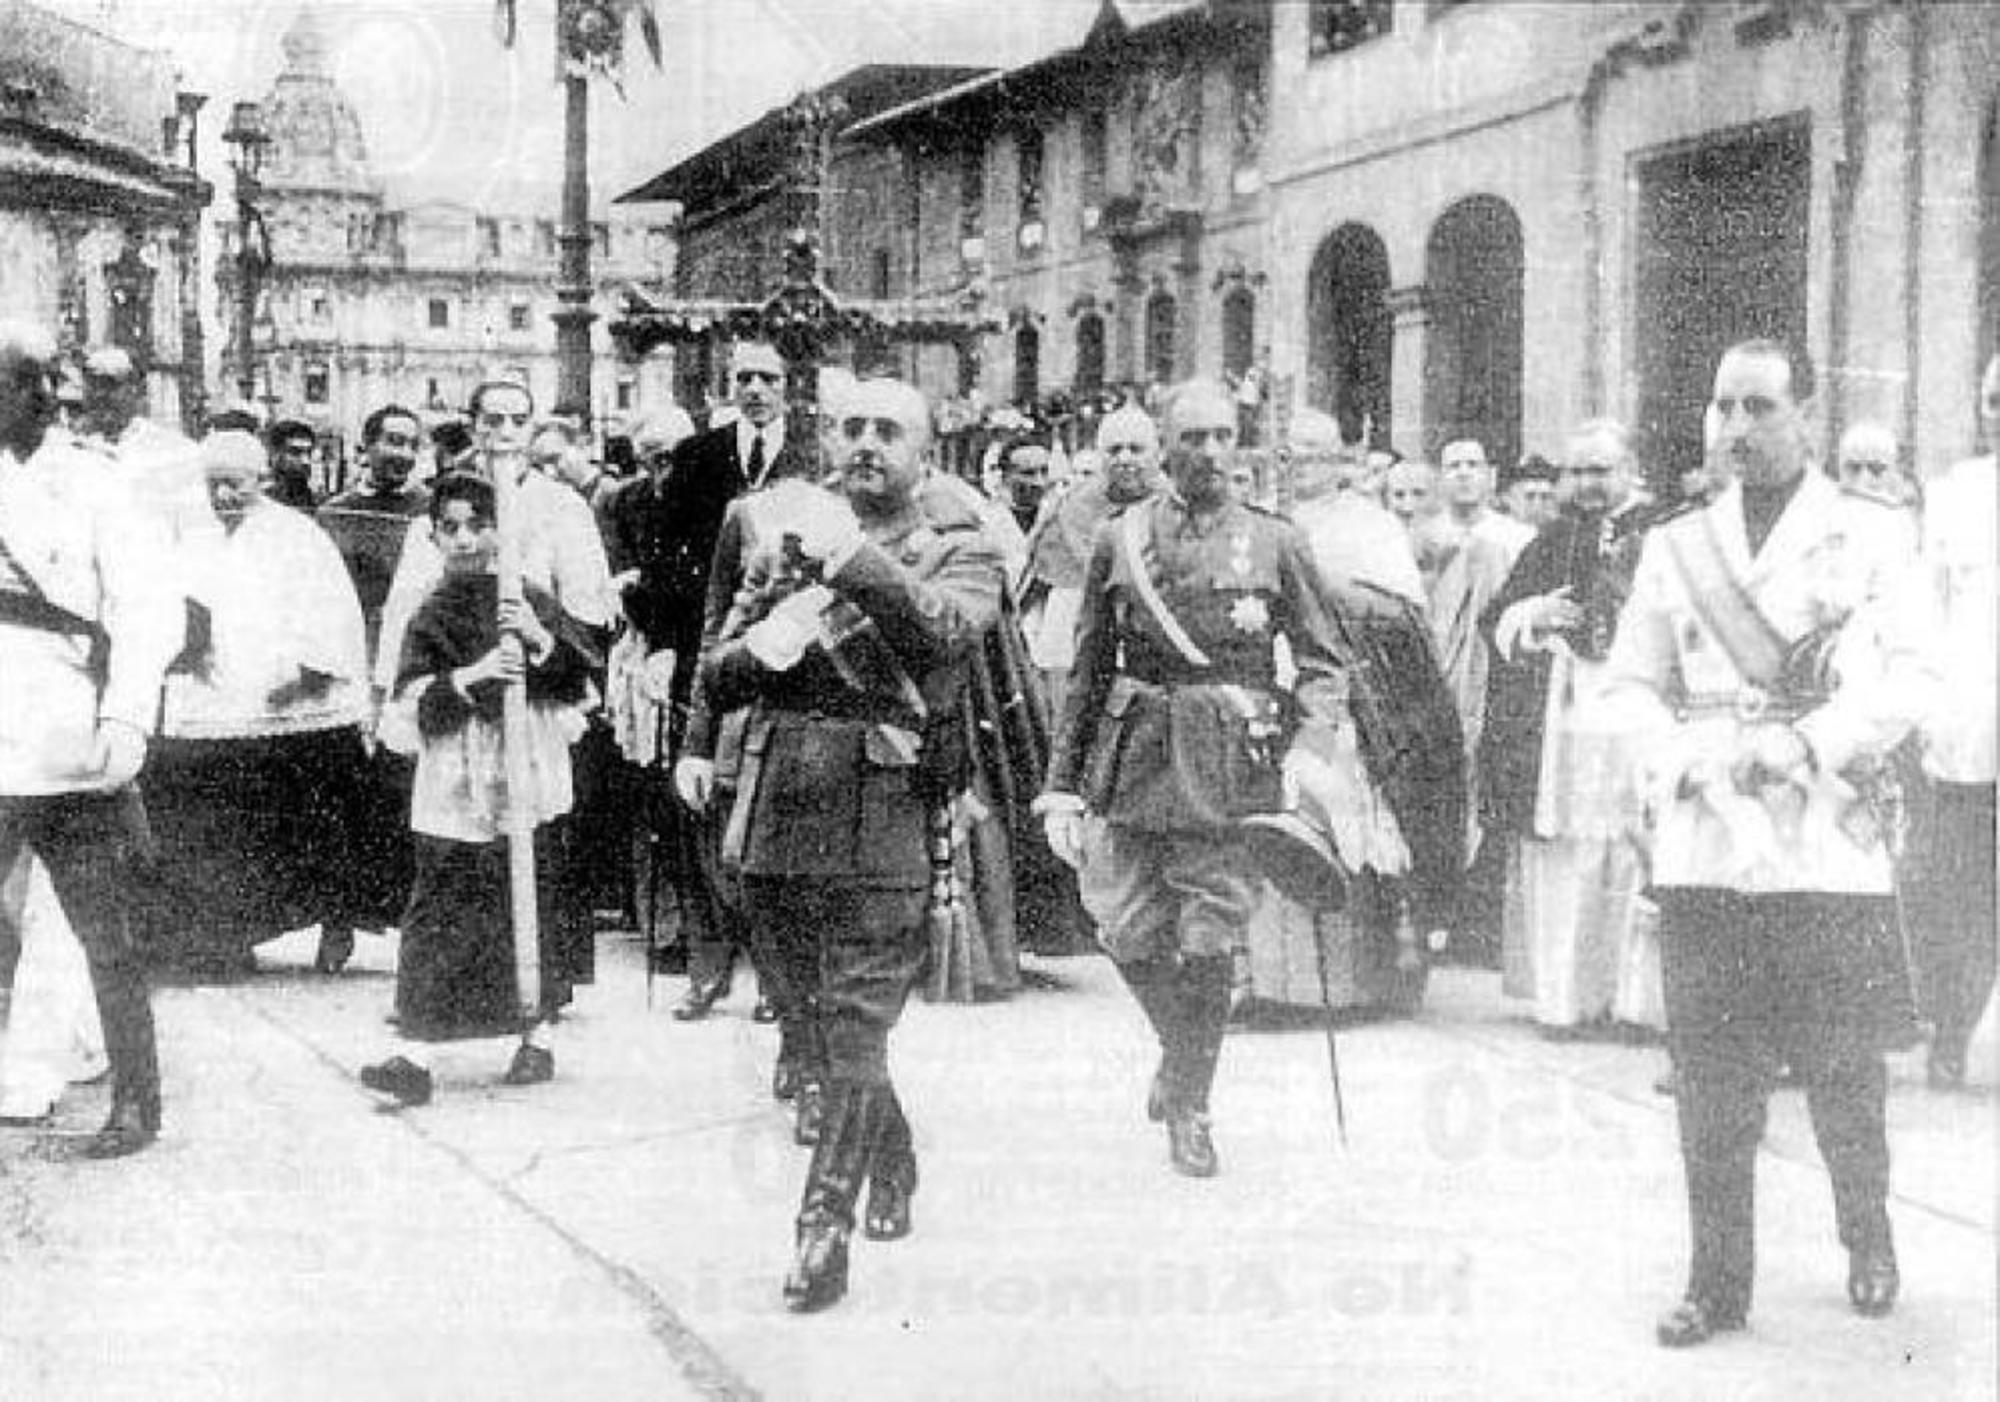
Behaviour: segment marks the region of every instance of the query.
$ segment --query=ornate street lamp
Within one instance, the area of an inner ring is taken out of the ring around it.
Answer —
[[[257,203],[263,190],[259,179],[266,151],[272,142],[259,103],[241,100],[233,105],[222,139],[230,149],[230,163],[235,176],[234,194],[237,206],[237,292],[233,341],[234,375],[240,400],[250,401],[256,392],[254,325],[263,282],[271,263],[267,232]]]

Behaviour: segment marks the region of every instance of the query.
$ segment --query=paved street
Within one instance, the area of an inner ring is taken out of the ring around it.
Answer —
[[[601,941],[600,978],[561,1029],[558,1082],[522,1091],[497,1087],[504,1043],[447,1048],[437,1102],[418,1111],[380,1112],[352,1076],[382,1050],[393,953],[372,939],[339,981],[310,974],[310,935],[265,946],[260,976],[230,988],[161,990],[169,1130],[154,1151],[116,1165],[70,1159],[74,1139],[0,1130],[0,1397],[35,1399],[602,1399],[691,1396],[799,1398],[1991,1397],[1995,1373],[1995,1127],[1989,1070],[1982,1094],[1943,1100],[1922,1090],[1920,1057],[1898,1058],[1891,1109],[1905,1303],[1879,1324],[1848,1313],[1826,1186],[1797,1094],[1780,1096],[1760,1172],[1760,1280],[1752,1331],[1681,1356],[1654,1347],[1650,1323],[1679,1287],[1684,1233],[1670,1103],[1652,1094],[1658,1050],[1544,1042],[1507,1013],[1492,974],[1442,971],[1420,1022],[1353,1027],[1340,1038],[1351,1145],[1334,1141],[1322,1036],[1312,1027],[1233,1034],[1216,1094],[1224,1177],[1205,1184],[1174,1177],[1140,1105],[1151,1064],[1140,1022],[1100,959],[1037,963],[1038,985],[1005,1005],[912,1008],[895,1049],[924,1160],[915,1237],[895,1245],[857,1244],[850,1299],[823,1317],[788,1317],[777,1300],[803,1158],[765,1092],[771,1031],[751,1024],[745,987],[704,1026],[669,1018],[681,981],[662,978],[647,1009],[638,948],[621,936]],[[60,1132],[79,1136],[102,1118],[104,1090],[80,1087],[65,1104]]]

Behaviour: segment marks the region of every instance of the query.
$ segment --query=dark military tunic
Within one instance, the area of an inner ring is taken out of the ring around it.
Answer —
[[[1344,713],[1345,681],[1340,640],[1302,534],[1284,519],[1235,502],[1199,516],[1170,491],[1135,505],[1100,529],[1093,548],[1078,625],[1076,660],[1053,751],[1047,792],[1078,795],[1107,825],[1081,873],[1082,897],[1113,957],[1125,964],[1168,956],[1217,957],[1240,941],[1256,898],[1247,863],[1231,839],[1235,818],[1280,806],[1279,763],[1298,725],[1336,726]],[[1134,571],[1128,533],[1137,537],[1141,565],[1196,657],[1145,599]],[[1297,681],[1289,694],[1279,691],[1276,640],[1286,639]]]
[[[1233,715],[1257,730],[1274,714],[1282,730],[1267,746],[1281,759],[1283,737],[1300,721],[1338,724],[1345,697],[1340,641],[1303,537],[1290,522],[1236,502],[1199,518],[1171,491],[1135,505],[1100,530],[1094,546],[1078,625],[1076,662],[1053,753],[1048,791],[1080,794],[1100,817],[1147,830],[1213,829],[1231,821],[1229,794],[1202,790],[1209,758],[1230,747]],[[1124,535],[1134,521],[1143,543],[1141,559],[1159,597],[1207,663],[1191,659],[1136,588]],[[1275,639],[1286,638],[1297,680],[1290,696],[1278,693]]]

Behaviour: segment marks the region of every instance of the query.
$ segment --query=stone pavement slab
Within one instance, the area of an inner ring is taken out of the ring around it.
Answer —
[[[1144,1026],[1103,960],[1044,961],[1041,984],[1005,1004],[911,1007],[893,1052],[924,1168],[909,1241],[855,1244],[851,1296],[823,1316],[789,1317],[777,1297],[805,1157],[766,1091],[773,1030],[752,1024],[747,986],[700,1025],[668,1018],[681,981],[662,979],[648,1008],[636,945],[607,937],[598,979],[557,1033],[558,1081],[517,1091],[496,1085],[509,1049],[498,1041],[444,1050],[432,1106],[384,1114],[351,1076],[383,1051],[392,950],[371,939],[341,980],[314,979],[309,936],[266,947],[272,971],[234,988],[161,992],[172,1123],[159,1148],[125,1165],[67,1164],[0,1140],[0,1396],[406,1397],[1140,1398],[1991,1397],[1994,1375],[1993,1098],[1929,1096],[1917,1060],[1899,1060],[1892,1113],[1905,1303],[1889,1321],[1860,1321],[1846,1309],[1828,1191],[1796,1096],[1780,1097],[1760,1171],[1760,1279],[1751,1331],[1685,1355],[1656,1348],[1650,1324],[1680,1285],[1685,1233],[1671,1103],[1651,1093],[1657,1049],[1543,1042],[1500,1000],[1495,975],[1441,970],[1419,1020],[1344,1028],[1339,1039],[1350,1140],[1334,1137],[1323,1034],[1314,1027],[1232,1034],[1215,1098],[1223,1176],[1205,1184],[1175,1177],[1141,1105],[1153,1063]],[[100,1367],[135,1390],[77,1389]]]

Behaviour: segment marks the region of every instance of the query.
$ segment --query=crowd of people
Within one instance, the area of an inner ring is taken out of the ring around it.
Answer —
[[[1929,1033],[1929,1084],[1955,1091],[1993,983],[1994,486],[2000,359],[1980,386],[1987,452],[1925,479],[1878,424],[1847,425],[1825,472],[1812,463],[1812,368],[1783,344],[1744,341],[1718,361],[1702,469],[1654,495],[1621,423],[1579,423],[1555,455],[1496,467],[1474,437],[1445,443],[1435,465],[1372,446],[1317,409],[1292,412],[1275,451],[1241,452],[1235,398],[1199,381],[1105,414],[1082,446],[1027,435],[999,445],[977,484],[938,470],[926,399],[898,381],[823,376],[816,422],[787,413],[788,365],[766,344],[733,347],[726,413],[658,412],[628,427],[634,473],[608,473],[575,415],[542,414],[521,384],[480,385],[460,428],[384,404],[363,424],[359,481],[316,501],[310,428],[220,415],[198,442],[144,417],[144,376],[117,350],[66,367],[42,331],[6,325],[0,344],[0,888],[20,952],[0,1073],[0,1121],[45,1123],[67,1082],[110,1072],[113,1111],[89,1151],[115,1157],[151,1143],[163,1118],[144,963],[232,975],[279,934],[318,926],[317,969],[338,975],[362,933],[398,933],[393,1048],[360,1079],[401,1106],[430,1100],[435,1043],[509,1037],[508,1084],[551,1081],[561,1012],[593,966],[599,911],[647,931],[649,959],[687,974],[676,1018],[705,1019],[747,964],[775,1038],[772,1089],[810,1149],[786,1302],[816,1311],[845,1294],[851,1241],[907,1235],[919,1168],[887,1045],[909,996],[998,997],[1020,984],[1020,951],[1107,952],[1159,1041],[1160,1064],[1143,1102],[1180,1174],[1220,1172],[1210,1097],[1230,1020],[1263,1003],[1410,1010],[1440,957],[1499,967],[1504,990],[1547,1035],[1664,1038],[1687,1178],[1693,1265],[1659,1340],[1682,1347],[1743,1324],[1751,1301],[1751,1176],[1768,1094],[1784,1075],[1803,1086],[1831,1177],[1853,1308],[1877,1316],[1896,1302],[1882,1052]]]

